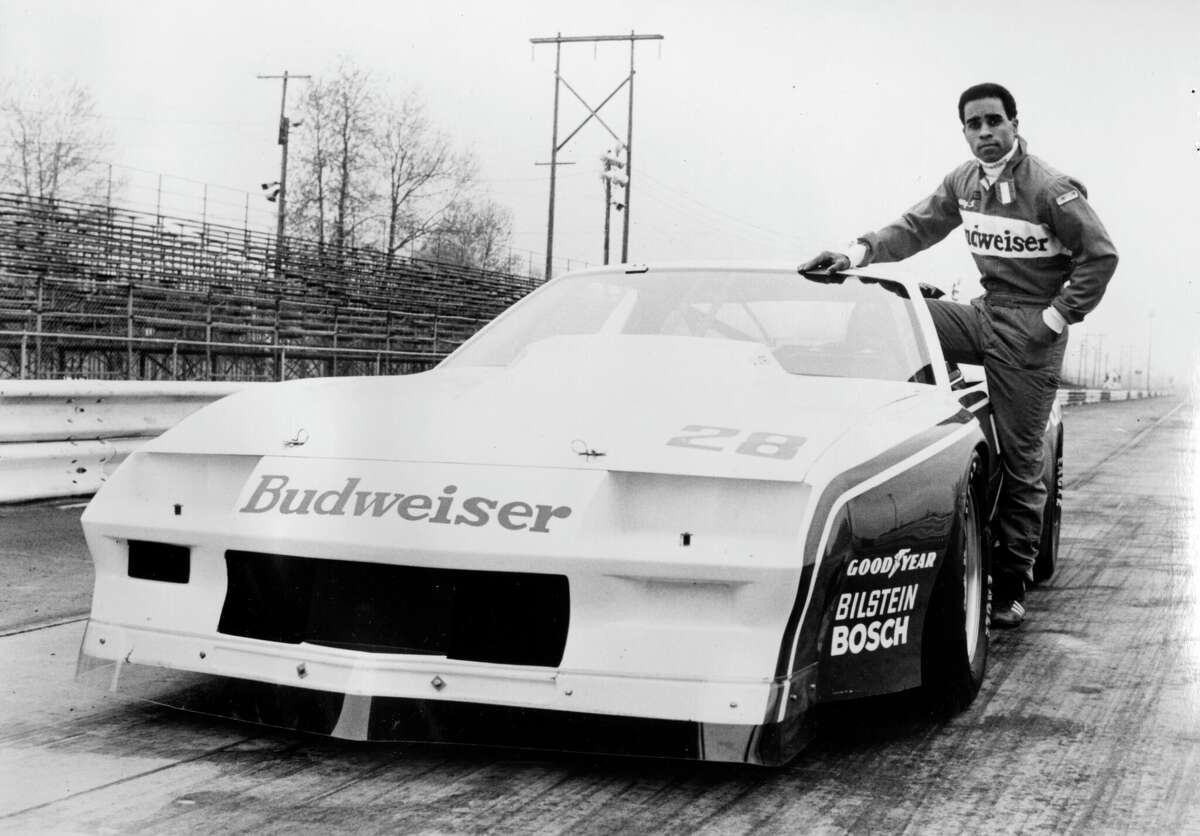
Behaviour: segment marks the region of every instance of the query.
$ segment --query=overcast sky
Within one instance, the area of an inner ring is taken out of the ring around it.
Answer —
[[[1101,307],[1072,334],[1066,368],[1077,371],[1080,347],[1102,346],[1110,367],[1143,368],[1152,349],[1151,372],[1188,378],[1197,366],[1200,325],[1200,213],[1195,198],[1200,181],[1200,1],[964,3],[934,2],[592,2],[264,2],[85,2],[0,0],[0,78],[78,80],[89,86],[112,142],[111,161],[127,181],[126,199],[152,206],[158,172],[171,199],[198,214],[201,183],[211,183],[209,212],[241,221],[246,191],[251,191],[253,222],[270,227],[271,215],[257,184],[278,177],[279,83],[255,79],[257,74],[327,74],[347,56],[395,95],[418,90],[434,122],[477,156],[489,196],[514,213],[514,246],[541,264],[546,242],[548,169],[551,129],[554,47],[532,47],[529,38],[550,35],[663,34],[664,41],[637,46],[630,260],[647,262],[700,258],[797,261],[884,224],[934,188],[947,171],[970,156],[955,113],[958,93],[972,83],[997,80],[1015,93],[1028,150],[1082,181],[1122,255],[1119,270]],[[577,164],[560,168],[554,253],[579,265],[602,260],[603,201],[599,157],[613,140],[594,122],[571,141],[559,158]],[[628,74],[628,45],[564,46],[562,77],[596,105]],[[976,270],[959,236],[953,235],[929,252],[889,269],[948,287],[960,279],[963,299],[979,292]],[[561,101],[560,138],[580,123],[587,111],[564,89]],[[622,93],[600,114],[623,136],[626,104]]]

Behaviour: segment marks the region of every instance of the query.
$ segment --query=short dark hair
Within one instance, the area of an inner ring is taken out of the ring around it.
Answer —
[[[969,87],[961,94],[958,104],[958,113],[961,123],[965,123],[964,115],[965,105],[970,102],[986,98],[999,98],[1004,108],[1006,116],[1010,121],[1017,117],[1017,108],[1015,100],[1011,93],[1004,87],[995,83],[983,83]]]

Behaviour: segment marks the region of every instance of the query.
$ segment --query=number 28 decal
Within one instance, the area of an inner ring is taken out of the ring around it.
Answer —
[[[718,452],[725,452],[732,448],[734,453],[786,460],[793,458],[805,441],[806,437],[759,431],[747,432],[734,428],[699,425],[687,425],[681,429],[684,434],[673,437],[667,441],[667,445]]]

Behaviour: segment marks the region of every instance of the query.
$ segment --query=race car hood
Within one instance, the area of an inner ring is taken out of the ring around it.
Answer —
[[[251,387],[201,410],[143,448],[149,452],[194,453],[564,468],[799,481],[822,452],[869,423],[901,436],[912,426],[928,425],[928,408],[910,408],[934,393],[934,387],[909,383],[792,375],[783,370],[764,346],[750,342],[661,336],[577,336],[548,338],[528,347],[507,367],[442,368],[410,376],[308,380]],[[881,424],[880,415],[897,413]]]

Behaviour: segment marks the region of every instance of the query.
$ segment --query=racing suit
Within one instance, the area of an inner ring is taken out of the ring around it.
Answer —
[[[1003,547],[993,568],[998,591],[1019,579],[1030,581],[1039,546],[1045,501],[1043,434],[1059,383],[1068,327],[1058,335],[1043,320],[1042,311],[1051,305],[1067,323],[1077,323],[1098,304],[1116,267],[1118,255],[1103,225],[1087,201],[1085,186],[1027,153],[1024,140],[1018,137],[1013,156],[989,188],[977,159],[968,161],[949,173],[935,192],[889,225],[858,240],[867,249],[862,263],[900,261],[938,242],[960,225],[980,273],[985,294],[966,305],[937,299],[928,303],[947,361],[984,365],[1005,474],[999,506],[999,531]]]

